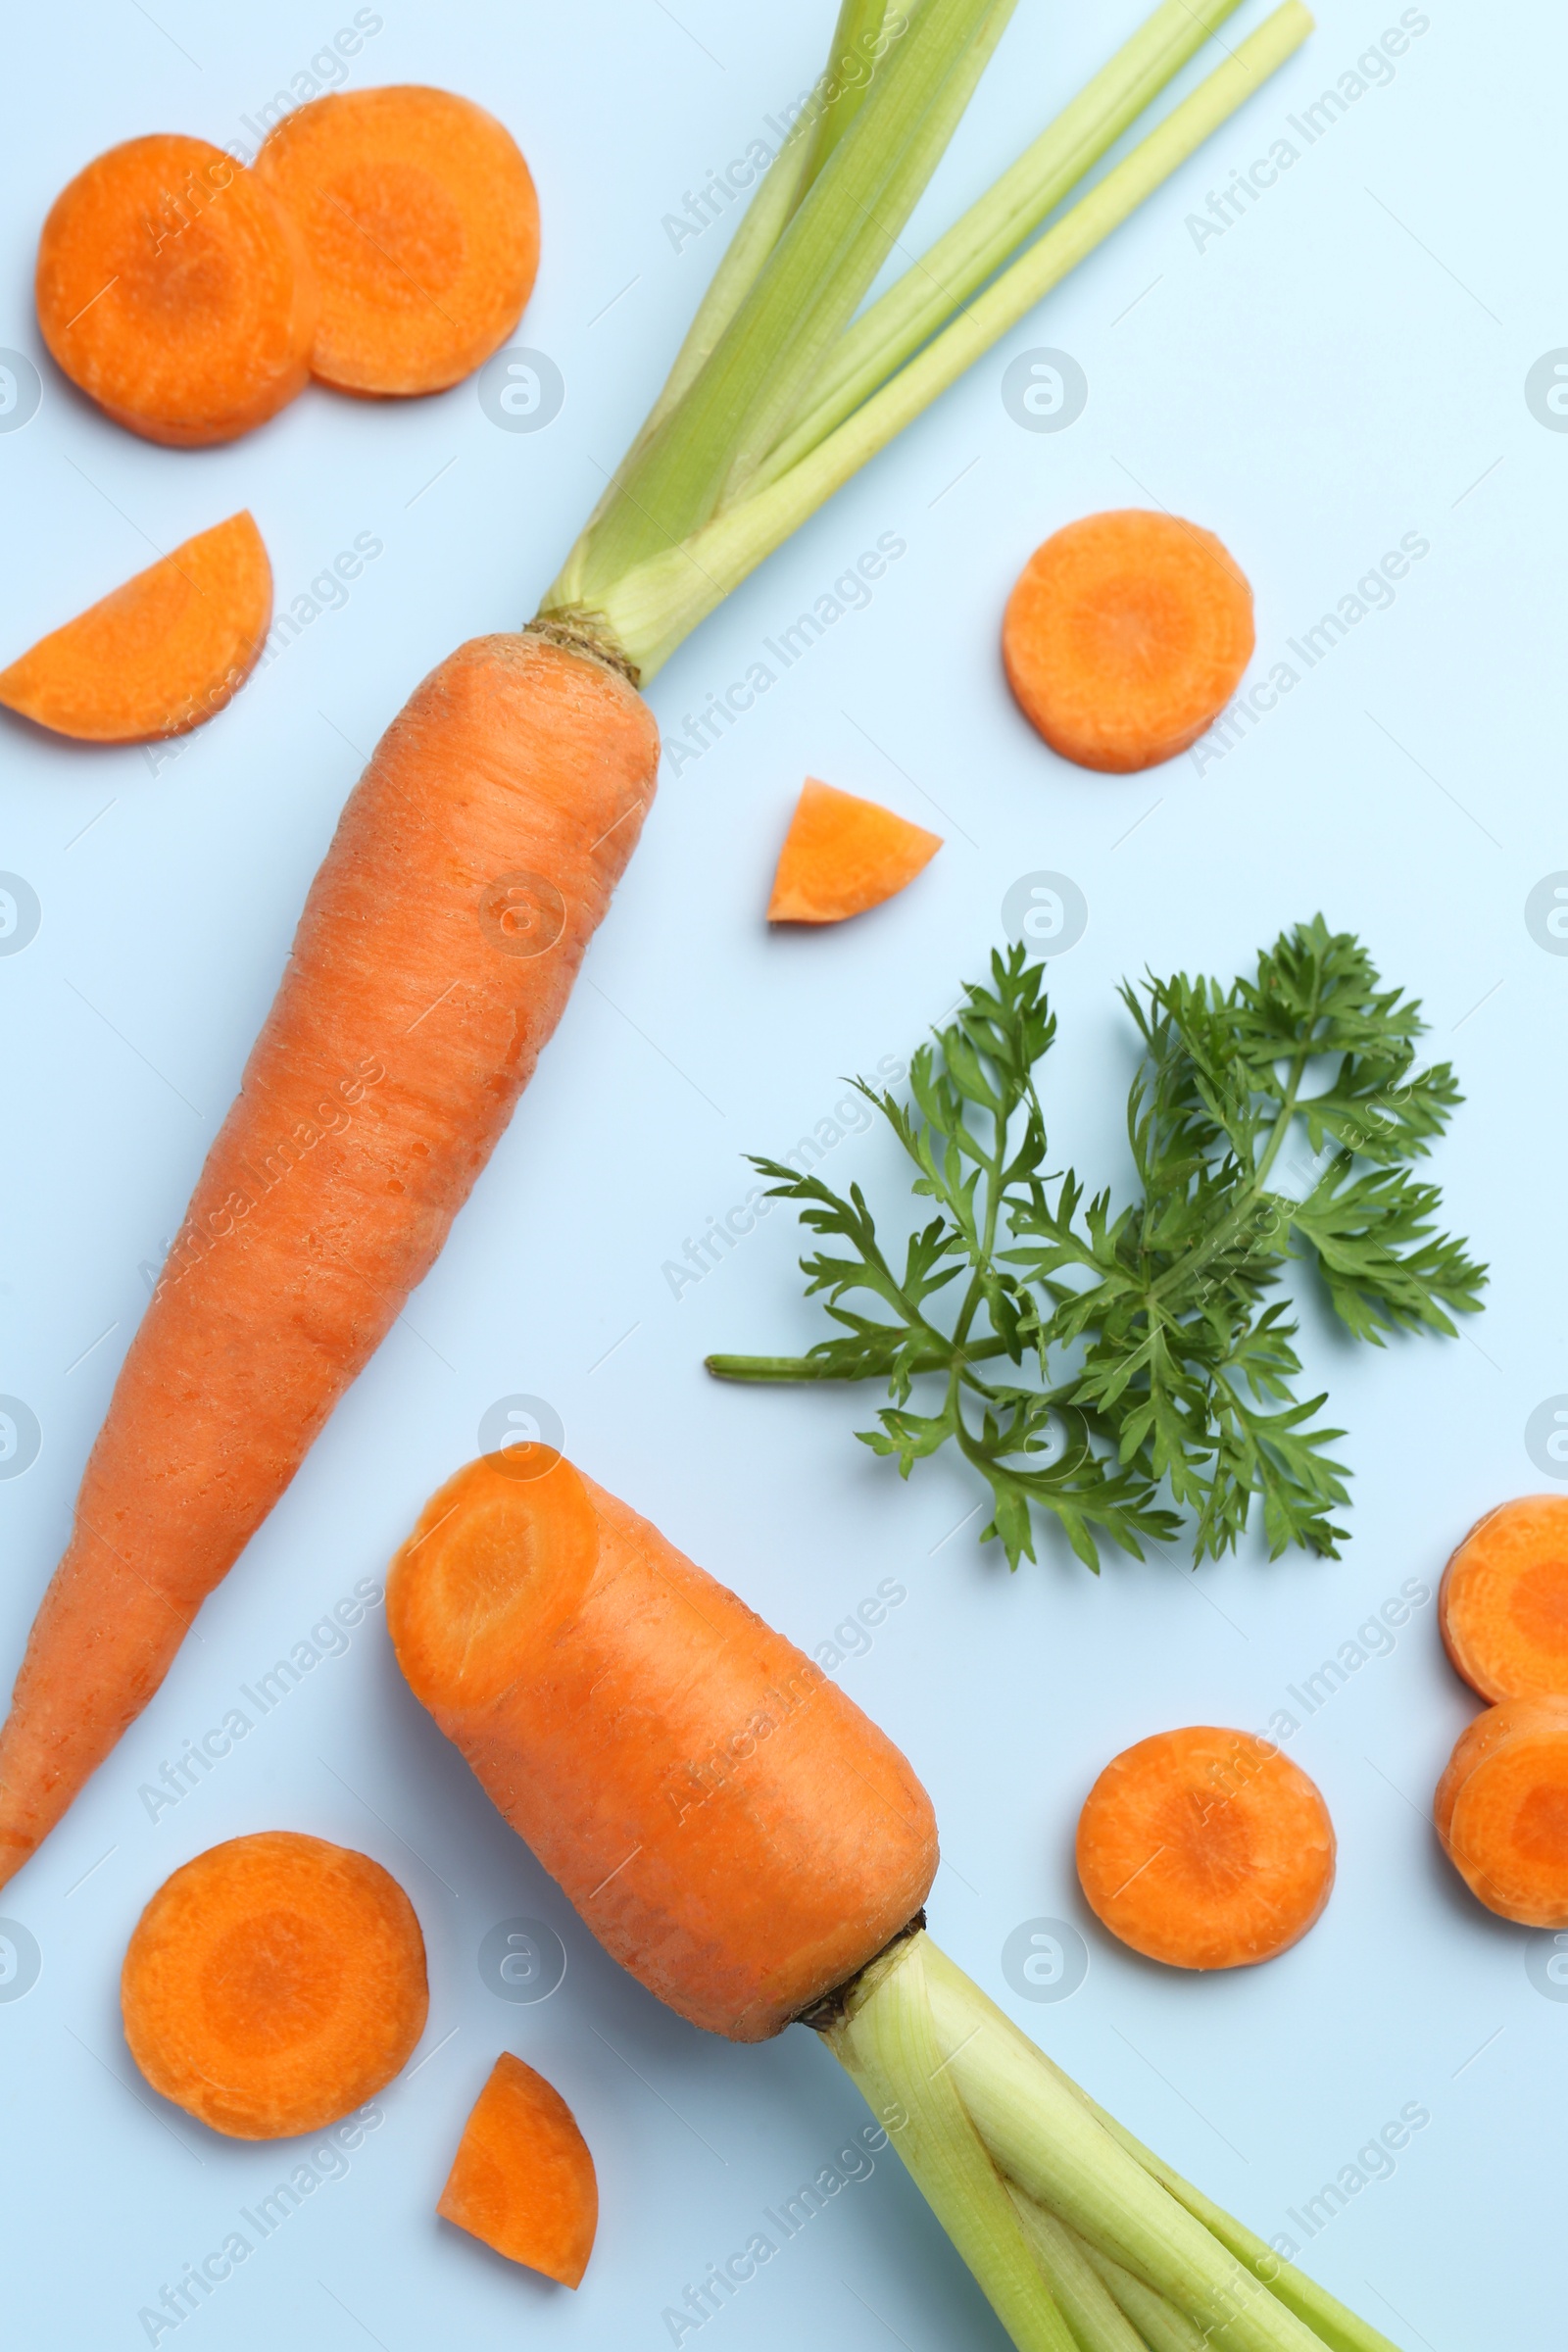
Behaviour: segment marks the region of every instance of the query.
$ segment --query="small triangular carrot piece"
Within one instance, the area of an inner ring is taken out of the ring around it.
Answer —
[[[841,920],[885,902],[915,878],[942,845],[942,839],[880,806],[809,778],[805,782],[777,865],[767,913],[771,922],[826,923]]]
[[[594,2243],[598,2215],[597,2181],[592,2157],[568,2106],[548,2081],[511,2053],[502,2053],[468,2118],[437,2212],[507,2257],[575,2289],[583,2275]]]
[[[58,733],[90,742],[130,743],[185,733],[225,706],[256,664],[270,622],[273,579],[265,545],[250,513],[243,511],[191,539],[37,643],[0,674],[0,704]]]

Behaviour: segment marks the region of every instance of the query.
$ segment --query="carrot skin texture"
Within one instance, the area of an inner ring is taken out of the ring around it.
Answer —
[[[464,1469],[432,1498],[388,1576],[388,1623],[404,1673],[497,1806],[556,1879],[602,1944],[656,1995],[694,2024],[740,2041],[764,2039],[870,1960],[919,1910],[936,1870],[938,1838],[930,1801],[902,1753],[817,1667],[635,1512],[560,1459],[539,1479],[516,1479],[487,1456]],[[498,1601],[510,1562],[522,1598]]]
[[[123,1367],[80,1489],[73,1537],[39,1609],[0,1740],[0,1885],[20,1867],[159,1686],[194,1614],[280,1496],[324,1420],[432,1263],[563,1010],[583,953],[637,839],[656,777],[659,735],[649,709],[619,674],[589,657],[526,634],[470,640],[430,674],[387,732],[348,803],[302,917],[283,981]]]

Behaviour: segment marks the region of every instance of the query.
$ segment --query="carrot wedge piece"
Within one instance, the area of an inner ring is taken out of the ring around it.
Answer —
[[[1461,1677],[1488,1701],[1568,1692],[1568,1495],[1529,1495],[1504,1502],[1474,1526],[1446,1564],[1439,1594],[1440,1626],[1450,1660]]]
[[[327,94],[286,115],[270,129],[257,157],[256,172],[299,221],[320,281],[323,304],[311,364],[316,376],[342,389],[368,395],[419,395],[456,384],[507,341],[532,289],[539,254],[539,214],[533,182],[521,153],[504,126],[472,101],[436,88],[408,85]]]
[[[315,275],[298,226],[256,176],[205,139],[157,133],[117,146],[88,165],[62,192],[46,218],[37,257],[35,295],[40,327],[52,355],[67,375],[122,425],[160,443],[189,447],[230,440],[271,416],[301,390],[307,379],[319,299]]]
[[[1110,772],[1130,772],[1170,760],[1203,734],[1234,695],[1254,646],[1251,589],[1219,540],[1205,529],[1171,515],[1131,509],[1094,514],[1062,527],[1035,551],[1011,593],[1004,620],[1003,649],[1007,681],[1026,716],[1053,749],[1076,764]]]
[[[927,864],[942,845],[941,838],[877,805],[808,777],[804,786],[777,864],[767,912],[769,921],[819,924],[838,921],[879,905],[906,887]]]
[[[1132,1948],[1170,1965],[1202,1971],[1248,1965],[1271,1958],[1298,1940],[1319,1917],[1333,1886],[1336,1840],[1327,1808],[1314,1784],[1273,1744],[1250,1735],[1212,1727],[1194,1727],[1152,1736],[1122,1752],[1101,1773],[1084,1805],[1077,1833],[1076,1861],[1085,1896],[1104,1926]]]
[[[405,1892],[381,1866],[365,1855],[296,1832],[265,1832],[222,1842],[175,1870],[149,1901],[129,1940],[122,1975],[122,2012],[130,2052],[151,2086],[220,2132],[245,2139],[280,2138],[322,2129],[368,2101],[404,2067],[423,2030],[427,2012],[425,1953],[418,1922]]]
[[[187,732],[225,706],[256,664],[270,622],[273,578],[264,542],[250,514],[243,511],[186,542],[37,643],[0,674],[0,703],[55,732],[88,742],[131,743]]]
[[[598,2216],[598,2188],[593,2159],[569,2107],[546,2079],[510,2053],[500,2055],[468,2118],[436,2212],[509,2258],[574,2289],[580,2282],[594,2244]]]

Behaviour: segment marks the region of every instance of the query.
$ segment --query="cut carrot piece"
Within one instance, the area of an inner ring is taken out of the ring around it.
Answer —
[[[300,222],[320,279],[323,303],[311,366],[318,377],[342,389],[372,395],[425,394],[458,383],[503,344],[520,316],[536,276],[539,246],[538,203],[526,162],[504,125],[471,101],[429,86],[408,85],[324,95],[286,115],[270,131],[257,158],[256,171]]]
[[[270,2139],[319,2130],[370,2099],[406,2064],[424,2027],[428,2007],[424,1948],[417,1920],[402,1888],[376,1862],[360,1853],[294,1832],[267,1832],[220,1843],[175,1871],[150,1900],[131,1936],[121,1979],[126,2043],[151,2086],[217,2131],[239,2138]]]
[[[250,514],[243,511],[186,542],[36,644],[0,674],[0,704],[58,733],[83,740],[127,743],[184,733],[223,708],[254,667],[271,620],[272,575],[265,545]]]
[[[776,867],[767,919],[816,924],[839,921],[882,903],[906,886],[934,857],[943,840],[880,806],[808,778],[803,787]]]
[[[1439,1614],[1445,1644],[1457,1673],[1481,1695],[1490,1701],[1568,1691],[1568,1495],[1531,1495],[1506,1502],[1479,1521],[1448,1560],[1440,1589]]]
[[[1219,540],[1199,526],[1166,514],[1131,510],[1098,514],[1067,525],[1037,548],[1012,590],[1004,620],[1003,653],[1008,682],[1027,717],[1054,750],[1082,766],[1113,772],[1133,771],[1169,760],[1201,736],[1232,698],[1254,647],[1251,589]]]
[[[1076,1853],[1079,1876],[1090,1906],[1114,1936],[1149,1957],[1188,1969],[1206,1970],[1248,1965],[1271,1958],[1298,1940],[1320,1916],[1333,1886],[1336,1841],[1328,1811],[1314,1784],[1271,1742],[1222,1728],[1195,1727],[1152,1736],[1120,1753],[1097,1779],[1079,1819]]]
[[[91,164],[55,200],[40,238],[36,275],[37,317],[48,348],[66,374],[119,421],[154,441],[187,446],[226,441],[268,418],[296,395],[307,379],[318,306],[317,280],[298,226],[263,183],[209,141],[159,133],[118,145]]]
[[[387,1577],[388,1625],[404,1676],[612,1956],[689,2021],[737,2040],[765,2039],[874,1957],[919,1910],[937,1866],[931,1803],[902,1754],[824,1673],[649,1524],[548,1448],[540,1476],[518,1476],[518,1463],[488,1455],[463,1469],[432,1497]]]
[[[1556,1693],[1506,1699],[1478,1717],[1459,1738],[1436,1794],[1434,1817],[1445,1851],[1480,1902],[1500,1916],[1528,1927],[1568,1930],[1568,1696]]]
[[[437,2212],[509,2258],[574,2289],[579,2284],[594,2244],[598,2216],[598,2188],[593,2159],[569,2107],[545,2078],[510,2053],[501,2054],[468,2118]]]

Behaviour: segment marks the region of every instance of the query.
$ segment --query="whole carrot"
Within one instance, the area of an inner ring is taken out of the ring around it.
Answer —
[[[829,71],[761,183],[642,431],[526,632],[472,641],[430,675],[390,729],[354,795],[309,900],[287,974],[122,1375],[83,1481],[73,1537],[34,1624],[0,1742],[0,1886],[20,1866],[159,1686],[193,1615],[287,1485],[321,1424],[430,1264],[560,1014],[583,951],[635,842],[658,763],[658,730],[635,691],[729,591],[1157,187],[1304,38],[1312,20],[1290,0],[1018,260],[1002,265],[1230,13],[1237,0],[1169,0],[942,241],[938,271],[919,265],[850,326],[940,156],[1008,15],[1012,0],[931,0],[917,12],[844,0]]]
[[[25,1859],[161,1683],[196,1611],[278,1498],[324,1420],[430,1266],[561,1014],[581,957],[637,838],[656,779],[658,733],[646,705],[620,674],[591,656],[531,633],[471,640],[432,672],[386,734],[350,800],[305,907],[285,976],[126,1359],[80,1489],[73,1536],[34,1624],[0,1742],[0,1884]]]

